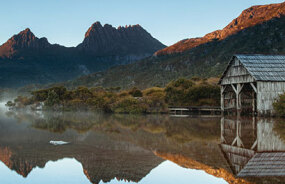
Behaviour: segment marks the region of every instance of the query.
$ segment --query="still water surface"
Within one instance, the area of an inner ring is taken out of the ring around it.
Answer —
[[[131,115],[108,115],[82,112],[70,113],[33,113],[9,112],[2,110],[0,114],[0,183],[11,184],[52,184],[70,183],[68,184],[113,183],[170,184],[176,183],[183,184],[193,183],[197,184],[250,183],[285,183],[285,134],[285,124],[282,120],[245,118],[239,119],[233,117],[229,118],[206,118],[202,117],[188,118],[174,118],[164,115],[135,116]],[[70,144],[56,146],[49,143],[51,141],[66,141]],[[267,167],[267,170],[261,167],[268,164],[265,158],[271,160],[270,165],[274,165],[274,169]],[[261,158],[265,161],[260,165],[256,165],[256,160]]]

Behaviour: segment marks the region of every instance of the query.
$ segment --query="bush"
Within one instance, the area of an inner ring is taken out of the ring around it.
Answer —
[[[130,92],[128,93],[134,97],[142,97],[143,95],[143,93],[141,92],[142,91],[135,87],[133,88],[132,88]]]
[[[218,86],[214,86],[206,84],[201,84],[203,85],[197,85],[188,90],[185,100],[186,100],[193,105],[199,106],[208,105],[214,105],[218,106],[220,102],[220,89]]]
[[[58,96],[59,100],[70,99],[70,97],[69,93],[65,87],[61,86],[56,86],[58,87],[54,87],[46,89],[34,91],[32,93],[33,97],[33,101],[38,102],[43,102],[47,100],[49,93],[51,93],[51,91],[53,91],[52,93],[54,93]]]
[[[130,97],[129,98],[125,98],[120,100],[116,103],[114,104],[112,108],[111,108],[113,112],[120,113],[146,113],[148,108],[148,107],[147,103],[143,100],[138,100],[134,98]]]
[[[16,106],[21,107],[26,106],[31,104],[32,102],[28,97],[18,96],[14,101],[16,105]]]
[[[277,114],[277,115],[281,116],[285,116],[285,94],[283,94],[279,96],[278,100],[277,100],[273,103],[273,107],[275,111]]]
[[[165,96],[166,102],[170,105],[181,106],[186,105],[186,98],[187,92],[194,84],[191,80],[183,79],[178,79],[178,80],[170,82],[166,87],[165,89],[166,97]]]
[[[60,102],[59,95],[53,90],[52,90],[48,92],[48,96],[45,102],[45,106],[47,106],[51,107],[55,105],[58,105]]]
[[[8,101],[5,105],[5,106],[10,107],[14,107],[16,104],[11,101]]]
[[[183,79],[179,79],[170,83],[169,83],[165,89],[166,97],[165,96],[166,101],[169,105],[180,106],[194,106],[213,105],[211,106],[218,105],[220,102],[220,90],[219,86],[207,84],[208,83],[194,84],[191,80]]]

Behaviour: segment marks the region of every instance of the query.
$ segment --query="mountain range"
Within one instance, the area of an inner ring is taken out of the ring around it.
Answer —
[[[204,77],[218,77],[222,73],[230,59],[235,54],[285,54],[285,2],[281,3],[258,6],[251,7],[245,10],[235,19],[227,25],[224,29],[215,31],[200,38],[185,39],[173,45],[157,51],[153,56],[128,65],[115,67],[105,71],[92,74],[67,82],[66,85],[73,87],[80,85],[93,86],[105,86],[103,87],[120,86],[126,88],[130,88],[134,86],[145,88],[153,86],[164,86],[170,81],[181,77],[190,78],[195,76]]]
[[[36,38],[29,28],[14,36],[0,47],[0,87],[18,87],[33,83],[39,83],[43,84],[66,81],[61,83],[71,88],[83,85],[90,87],[97,86],[130,88],[134,86],[142,88],[154,86],[164,86],[170,81],[181,77],[190,78],[195,76],[204,77],[218,77],[223,71],[230,58],[235,54],[285,54],[285,1],[283,3],[255,6],[249,8],[245,10],[235,19],[224,28],[205,35],[204,37],[185,39],[171,46],[167,47],[153,37],[139,25],[130,26],[115,28],[107,24],[103,26],[98,22],[94,23],[88,30],[85,35],[83,42],[76,47],[70,48],[58,45],[53,45],[48,42],[46,38]]]
[[[83,42],[76,47],[66,47],[56,44],[50,44],[46,38],[37,38],[28,28],[15,35],[0,47],[0,87],[17,87],[27,85],[33,83],[49,83],[63,81],[91,73],[108,69],[112,66],[130,63],[152,55],[157,51],[165,47],[164,45],[154,38],[144,29],[139,25],[128,26],[115,28],[107,24],[102,26],[100,22],[95,22],[88,30],[85,35]]]

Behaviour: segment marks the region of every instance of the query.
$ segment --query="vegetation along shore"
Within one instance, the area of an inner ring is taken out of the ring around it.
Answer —
[[[65,86],[60,86],[33,91],[30,96],[19,96],[13,101],[8,101],[6,105],[11,109],[16,109],[29,108],[33,110],[55,110],[59,111],[82,110],[90,110],[106,112],[121,113],[168,113],[168,106],[215,106],[219,105],[220,97],[219,99],[220,89],[216,83],[217,79],[213,78],[205,79],[194,77],[190,79],[181,78],[170,82],[165,88],[154,87],[141,90],[135,87],[128,90],[122,90],[118,87],[109,88],[95,87],[94,88],[80,87],[69,91]]]

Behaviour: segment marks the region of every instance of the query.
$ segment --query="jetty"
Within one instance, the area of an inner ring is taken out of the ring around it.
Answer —
[[[193,115],[219,115],[221,114],[221,110],[220,106],[188,106],[186,107],[169,107],[168,109],[170,113],[170,114],[175,115]]]

